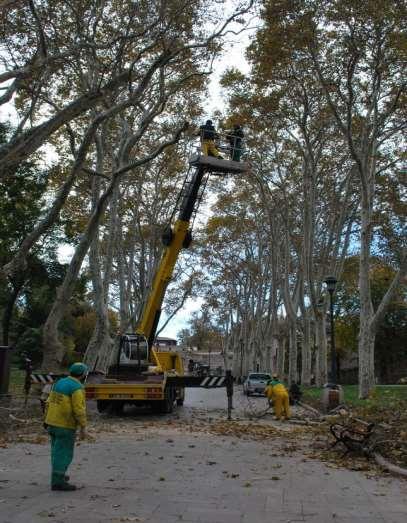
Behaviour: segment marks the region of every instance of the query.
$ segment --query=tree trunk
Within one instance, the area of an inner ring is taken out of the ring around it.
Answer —
[[[370,261],[371,229],[371,203],[367,190],[362,190],[361,207],[361,226],[359,272],[360,312],[360,323],[358,349],[359,361],[359,397],[363,399],[368,397],[369,393],[374,386],[374,343],[375,335],[371,332],[370,325],[373,315],[373,310],[369,277]]]
[[[311,383],[311,347],[310,324],[310,320],[309,313],[306,313],[304,319],[304,334],[302,344],[301,359],[302,363],[301,368],[301,384],[304,386],[309,386]]]
[[[273,373],[278,373],[278,355],[280,351],[280,345],[279,340],[277,336],[273,336],[272,339],[271,351],[270,372]]]
[[[127,330],[131,320],[130,315],[130,301],[131,284],[133,277],[133,265],[132,260],[134,257],[134,247],[132,242],[131,247],[129,269],[126,281],[125,253],[123,244],[119,245],[117,254],[118,274],[119,296],[119,320],[120,322],[119,327],[120,333],[124,334]],[[123,237],[122,224],[119,222],[119,233],[120,237]]]
[[[3,312],[2,325],[2,329],[3,345],[7,346],[9,343],[9,337],[10,325],[16,300],[23,285],[23,281],[22,279],[18,282],[12,282],[12,291],[7,301]]]
[[[129,165],[121,168],[114,173],[108,186],[98,201],[96,206],[89,220],[71,261],[63,283],[57,292],[57,298],[54,303],[46,322],[44,329],[43,339],[44,343],[44,358],[42,366],[44,370],[52,370],[61,363],[64,353],[64,348],[59,339],[58,334],[58,327],[73,292],[81,266],[98,229],[101,220],[115,187],[127,171],[150,162],[169,146],[177,142],[185,127],[177,130],[172,139],[161,144],[150,154],[145,156]]]
[[[62,367],[62,362],[65,351],[65,348],[60,341],[58,331],[59,324],[67,305],[68,298],[65,298],[66,292],[64,294],[62,287],[57,288],[57,295],[52,307],[51,311],[44,326],[43,333],[43,359],[41,367],[45,372],[59,372]]]
[[[297,360],[298,356],[297,343],[297,332],[296,328],[297,326],[295,321],[289,320],[289,363],[288,380],[289,384],[293,383],[298,381],[298,367]]]
[[[273,354],[272,345],[268,343],[265,348],[265,366],[264,370],[269,373],[271,373],[273,369],[272,354]]]
[[[233,358],[231,367],[232,369],[232,374],[236,377],[240,378],[241,376],[241,366],[240,362],[241,360],[241,356],[240,352],[241,350],[239,342],[237,337],[232,334],[228,336],[228,340],[233,351]]]
[[[76,249],[67,271],[62,285],[57,289],[57,297],[53,305],[44,327],[43,339],[44,343],[44,356],[42,368],[47,371],[53,370],[61,365],[65,350],[59,339],[58,328],[63,315],[71,297],[84,259],[88,251],[90,245],[97,232],[101,218],[105,211],[109,200],[113,191],[115,184],[119,182],[119,176],[113,178],[108,187],[99,200],[97,205],[89,220],[84,233]]]
[[[104,313],[105,311],[96,311],[96,322],[92,337],[89,343],[84,356],[84,361],[92,371],[96,370],[102,372],[106,372],[107,368],[113,348],[113,341],[110,336],[108,318]],[[97,310],[100,307],[96,307]]]
[[[375,337],[371,335],[369,324],[369,318],[365,319],[361,316],[360,322],[359,341],[359,348],[358,352],[359,358],[359,397],[362,399],[366,399],[375,384],[374,373],[374,365],[372,362],[372,356],[374,359],[374,343]]]
[[[109,221],[108,238],[105,259],[103,274],[104,278],[103,285],[104,301],[107,303],[109,295],[113,265],[113,258],[115,253],[115,249],[119,242],[119,235],[118,237],[119,227],[118,207],[120,196],[120,187],[118,183],[113,191],[112,197],[110,201],[109,212]]]
[[[99,227],[90,246],[89,257],[89,266],[93,289],[93,293],[96,321],[94,330],[84,356],[84,361],[92,371],[97,370],[102,372],[106,372],[106,363],[109,354],[112,348],[112,341],[110,337],[109,327],[108,306],[108,296],[111,266],[112,262],[114,243],[110,238],[115,237],[115,231],[113,225],[114,220],[112,216],[117,214],[116,206],[111,206],[110,211],[109,242],[108,240],[105,270],[105,281],[103,282],[101,267],[101,261],[99,245]],[[98,172],[103,172],[104,154],[104,150],[102,137],[100,135],[96,137],[96,143],[97,159],[96,168]],[[92,185],[92,212],[96,209],[100,195],[101,185],[101,181],[100,177],[94,177]],[[113,190],[113,195],[117,195],[118,187]]]
[[[316,315],[316,340],[317,350],[315,366],[315,377],[316,385],[320,387],[327,383],[327,348],[326,329],[325,314],[321,315]]]
[[[276,369],[278,376],[282,378],[284,376],[285,368],[286,342],[287,338],[283,337],[280,341],[277,354],[277,369]]]
[[[102,372],[106,372],[106,364],[113,345],[110,335],[109,328],[108,308],[104,293],[104,287],[101,275],[100,268],[99,238],[96,236],[91,246],[89,254],[89,264],[92,281],[94,298],[94,303],[96,318],[96,322],[92,337],[89,343],[84,356],[84,362],[88,365],[91,370],[97,370]]]

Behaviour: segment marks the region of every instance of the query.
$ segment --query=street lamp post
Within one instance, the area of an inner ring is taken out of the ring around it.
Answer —
[[[330,317],[331,339],[331,381],[333,385],[336,385],[338,380],[337,371],[337,363],[335,343],[334,321],[333,302],[333,294],[336,288],[337,280],[334,276],[328,276],[324,281],[327,287],[327,289],[330,295]]]
[[[243,364],[243,338],[240,338],[239,343],[240,341],[240,374],[239,379],[242,380]]]

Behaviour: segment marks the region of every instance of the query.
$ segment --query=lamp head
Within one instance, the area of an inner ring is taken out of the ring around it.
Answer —
[[[337,279],[333,276],[328,276],[324,281],[325,285],[326,284],[328,292],[334,292],[337,283]]]

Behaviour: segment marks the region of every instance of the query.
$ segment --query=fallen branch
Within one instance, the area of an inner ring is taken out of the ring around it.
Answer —
[[[293,419],[291,418],[287,421],[292,424],[303,425],[320,425],[324,420],[322,419],[317,421],[313,420],[306,419],[300,420],[302,419]]]
[[[407,469],[392,464],[388,461],[382,456],[379,453],[375,452],[372,454],[377,464],[379,465],[386,470],[394,474],[400,475],[404,477],[407,477]]]
[[[13,420],[18,422],[27,424],[32,422],[32,420],[27,420],[15,417],[13,414],[9,414],[9,418]]]
[[[328,414],[330,415],[341,414],[341,416],[343,411],[345,411],[347,414],[348,412],[348,410],[346,406],[347,405],[341,404],[339,405],[330,411],[329,412]]]
[[[302,402],[298,402],[298,405],[309,411],[313,413],[319,417],[323,418],[324,417],[320,411],[311,406],[307,404]]]
[[[11,412],[20,412],[24,410],[24,408],[22,407],[8,407],[0,406],[0,409],[3,410]]]

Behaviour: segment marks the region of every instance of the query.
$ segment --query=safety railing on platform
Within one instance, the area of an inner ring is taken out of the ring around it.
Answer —
[[[220,154],[222,159],[236,161],[244,161],[247,157],[247,150],[245,146],[244,139],[228,133],[217,133],[214,142],[215,147]],[[189,152],[190,156],[199,154],[203,154],[203,141],[199,136],[190,142]],[[216,155],[210,154],[208,156],[214,156]]]

